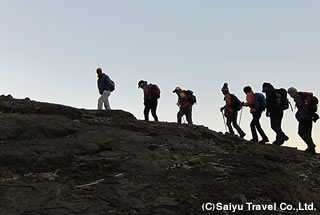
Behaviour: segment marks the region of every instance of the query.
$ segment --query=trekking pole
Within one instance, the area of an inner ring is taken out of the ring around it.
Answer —
[[[241,107],[240,117],[239,122],[239,126],[240,126],[242,115],[243,108]]]
[[[291,109],[293,113],[293,108],[291,102],[290,101],[288,102],[291,108]]]
[[[227,133],[227,129],[225,117],[222,111],[221,111],[224,123],[226,131]]]

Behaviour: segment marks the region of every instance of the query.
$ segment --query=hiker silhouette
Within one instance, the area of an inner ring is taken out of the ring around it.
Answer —
[[[267,106],[266,107],[266,116],[268,117],[270,116],[271,127],[276,134],[276,140],[272,143],[276,145],[281,145],[290,138],[282,131],[281,125],[284,113],[284,110],[288,108],[288,103],[287,94],[286,90],[282,89],[275,89],[273,85],[269,83],[263,83],[262,88],[262,93],[263,91],[266,95]]]
[[[311,101],[308,97],[312,98],[313,94],[311,93],[302,92],[298,92],[296,88],[292,87],[291,86],[288,90],[288,94],[294,99],[296,106],[298,109],[295,115],[296,118],[298,122],[298,133],[300,137],[304,140],[308,147],[307,146],[306,152],[315,153],[315,148],[316,146],[313,141],[312,136],[312,129],[314,117],[318,118],[318,115],[315,113],[316,109],[309,108],[308,106],[311,105]]]
[[[158,121],[158,117],[156,111],[157,111],[158,101],[159,97],[160,99],[160,90],[158,86],[154,84],[148,84],[147,81],[141,80],[138,83],[138,88],[140,88],[143,90],[144,94],[144,107],[145,105],[144,112],[144,116],[146,121],[149,121],[149,113],[151,109],[151,113],[154,119],[154,121]]]
[[[227,125],[230,134],[234,134],[233,127],[236,129],[240,137],[242,138],[246,135],[242,130],[239,125],[238,126],[237,119],[238,111],[241,110],[242,106],[242,104],[237,97],[229,92],[228,84],[226,83],[225,82],[221,90],[224,96],[224,101],[226,102],[224,106],[220,108],[221,113],[223,110],[224,112],[224,114],[227,119]]]
[[[194,101],[190,101],[189,96],[192,96],[192,91],[187,90],[183,90],[179,87],[176,87],[173,91],[173,93],[176,93],[178,97],[178,101],[177,105],[179,106],[179,110],[177,114],[177,121],[180,125],[183,116],[186,115],[186,119],[188,123],[189,124],[193,124],[192,117],[192,110],[193,102],[196,102]]]
[[[102,68],[97,68],[96,70],[98,77],[97,84],[100,95],[101,95],[99,99],[98,100],[98,110],[102,110],[103,103],[106,110],[111,110],[109,101],[109,97],[114,89],[114,83],[110,78],[109,76],[104,73],[103,74]]]
[[[252,135],[252,137],[251,141],[258,142],[263,144],[267,142],[269,142],[269,140],[262,128],[260,124],[260,120],[262,113],[264,110],[266,105],[266,101],[264,95],[260,93],[255,93],[253,92],[251,87],[250,86],[246,86],[243,90],[246,95],[246,102],[243,102],[243,106],[250,107],[250,112],[252,115],[252,120],[250,124],[251,131]],[[256,129],[259,133],[261,135],[262,139],[261,141],[258,141],[258,137]]]

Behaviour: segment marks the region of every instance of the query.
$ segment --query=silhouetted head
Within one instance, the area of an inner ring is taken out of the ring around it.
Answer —
[[[96,71],[99,77],[100,76],[102,75],[102,68],[97,68]]]
[[[146,84],[147,86],[147,81],[141,80],[138,82],[138,88],[143,88]]]
[[[291,86],[288,90],[288,93],[293,99],[295,96],[298,92],[296,88],[292,87]]]
[[[179,87],[176,87],[173,91],[173,93],[178,93],[182,91],[183,90]]]
[[[245,94],[246,92],[246,94],[252,91],[252,88],[250,86],[246,86],[246,88],[245,86],[243,90]]]
[[[273,85],[272,85],[269,83],[265,83],[267,82],[263,83],[262,88],[262,92],[267,92],[265,91],[271,88],[274,88]]]
[[[229,90],[227,82],[226,84],[225,82],[221,90],[223,94],[225,94],[229,93]]]

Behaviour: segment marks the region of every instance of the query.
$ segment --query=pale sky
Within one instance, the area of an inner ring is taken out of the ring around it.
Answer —
[[[62,104],[79,108],[95,109],[99,95],[96,84],[96,68],[101,67],[116,83],[116,90],[110,97],[111,108],[124,110],[132,113],[139,119],[143,119],[143,105],[142,90],[136,88],[140,78],[159,85],[162,92],[158,108],[158,114],[160,121],[176,122],[176,95],[171,92],[177,86],[194,91],[198,101],[193,110],[193,119],[195,124],[206,126],[216,131],[226,132],[219,108],[224,105],[221,89],[224,82],[228,82],[230,90],[242,100],[246,98],[242,90],[244,86],[251,85],[255,92],[260,92],[262,82],[270,82],[277,88],[288,88],[293,86],[302,91],[309,91],[320,97],[319,81],[320,57],[320,0],[270,0],[266,1],[248,0],[157,0],[20,0],[0,0],[0,94],[10,94],[17,98],[29,97],[38,101]],[[297,123],[292,112],[287,109],[283,122],[283,129],[291,139],[284,145],[305,150],[306,146],[297,133]],[[246,139],[251,139],[250,126],[251,116],[247,107],[242,114],[241,126],[247,134]],[[268,119],[263,115],[261,121],[264,129],[271,142],[275,137]],[[320,144],[319,122],[314,125],[313,136],[316,144]]]

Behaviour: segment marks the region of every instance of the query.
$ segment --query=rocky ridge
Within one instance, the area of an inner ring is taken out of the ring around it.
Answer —
[[[258,144],[227,134],[218,133],[203,126],[193,126],[162,122],[158,123],[138,120],[131,114],[120,110],[104,111],[78,109],[66,106],[32,101],[28,99],[14,99],[9,96],[0,96],[0,214],[40,215],[45,214],[79,214],[83,215],[100,214],[320,214],[320,166],[319,155],[311,155],[293,148]],[[312,203],[319,210],[294,212],[290,211],[255,211],[238,211],[234,213],[228,210],[211,212],[202,212],[202,206],[204,202],[232,204],[244,204],[248,203],[261,204],[285,203],[297,206],[301,203]]]

